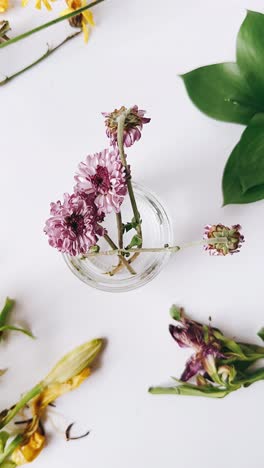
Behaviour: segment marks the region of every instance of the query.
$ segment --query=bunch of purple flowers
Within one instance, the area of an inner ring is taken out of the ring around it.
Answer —
[[[104,220],[105,216],[112,212],[119,214],[123,202],[128,190],[131,186],[131,175],[127,165],[125,156],[121,157],[124,152],[124,146],[128,147],[140,139],[143,125],[149,122],[149,118],[144,117],[145,111],[134,106],[129,109],[123,107],[110,113],[102,113],[106,118],[106,133],[109,138],[111,147],[94,154],[87,156],[85,160],[80,163],[74,178],[76,183],[72,194],[65,193],[63,201],[51,202],[50,217],[46,222],[44,230],[48,237],[50,246],[57,248],[61,252],[74,256],[87,253],[91,247],[97,244],[99,237],[107,235],[106,229],[101,224]],[[121,150],[118,144],[118,136],[119,120],[123,117],[121,132],[122,132]]]
[[[133,189],[131,171],[127,161],[125,150],[141,138],[141,133],[144,124],[149,123],[150,118],[145,117],[145,111],[139,109],[136,105],[128,109],[124,106],[109,113],[102,113],[105,118],[106,132],[110,143],[109,147],[97,153],[88,156],[79,164],[74,178],[75,184],[72,194],[65,193],[62,202],[51,203],[50,213],[51,217],[46,221],[44,232],[47,234],[50,246],[57,248],[60,252],[75,256],[81,255],[85,258],[96,255],[117,255],[120,263],[109,274],[115,274],[125,266],[132,275],[136,273],[131,264],[142,252],[176,252],[189,245],[175,246],[143,247],[142,222]],[[204,244],[204,248],[214,255],[226,255],[238,252],[244,239],[240,231],[242,227],[237,224],[229,228],[222,224],[206,225],[203,240],[197,244]],[[118,240],[117,245],[109,236],[106,229],[102,224],[106,216],[113,212],[116,214],[118,234]],[[121,207],[127,194],[129,197],[133,213],[133,219],[126,224],[122,223]],[[128,245],[124,247],[123,242],[123,233],[134,230],[134,234]],[[100,236],[104,238],[110,246],[111,250],[101,251],[98,243]]]

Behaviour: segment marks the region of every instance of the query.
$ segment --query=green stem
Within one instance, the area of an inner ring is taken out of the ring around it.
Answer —
[[[198,245],[217,244],[221,243],[225,243],[228,239],[221,237],[223,238],[215,238],[211,239],[187,243],[180,246],[177,245],[173,246],[165,245],[167,246],[154,248],[155,247],[147,248],[143,248],[141,247],[128,249],[122,248],[113,247],[114,244],[111,240],[111,243],[107,241],[113,250],[93,252],[84,255],[85,258],[95,256],[101,256],[122,255],[128,253],[150,253],[152,252],[157,253],[162,252],[175,253],[182,249],[187,248]]]
[[[121,211],[118,213],[116,213],[117,228],[118,232],[118,245],[119,249],[123,249],[123,231],[122,218]]]
[[[229,394],[233,390],[229,389],[222,389],[212,388],[207,391],[203,391],[202,388],[196,387],[192,388],[188,386],[181,385],[173,387],[150,387],[148,391],[152,394],[164,394],[194,396],[198,396],[214,398],[222,398]]]
[[[49,48],[48,46],[48,50],[38,59],[19,71],[10,76],[7,76],[4,80],[0,81],[0,86],[2,86],[6,84],[23,73],[39,63],[45,59],[53,53],[59,48],[67,42],[75,37],[81,33],[83,31],[79,31],[74,34],[69,36],[60,43],[55,47],[53,48]]]
[[[1,429],[7,425],[16,415],[22,408],[24,408],[27,403],[38,395],[42,392],[44,387],[42,383],[39,383],[23,396],[19,402],[12,408],[14,409],[9,410],[6,416],[1,420],[0,421],[0,429]]]
[[[23,436],[21,433],[14,438],[12,442],[8,445],[3,454],[0,455],[0,464],[2,464],[14,451],[21,443],[23,440]]]
[[[105,234],[104,237],[107,242],[114,250],[115,254],[117,254],[119,259],[124,265],[132,275],[135,275],[136,273],[127,260],[120,254],[118,254],[118,248],[116,245],[108,235],[109,234]]]
[[[83,12],[104,1],[106,0],[97,0],[79,9],[65,15],[43,24],[33,29],[15,37],[4,43],[0,44],[0,48],[3,48],[28,37],[35,33],[54,25],[62,21],[69,19],[78,15]]]
[[[120,156],[121,161],[126,170],[128,177],[127,182],[128,191],[130,199],[135,220],[137,224],[137,228],[138,234],[142,237],[140,217],[136,202],[132,185],[131,175],[129,174],[129,169],[127,164],[126,157],[124,150],[124,128],[125,122],[127,115],[130,111],[130,108],[121,114],[118,120],[117,140]]]

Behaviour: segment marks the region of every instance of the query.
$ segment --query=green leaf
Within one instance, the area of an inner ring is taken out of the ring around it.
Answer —
[[[254,114],[260,110],[254,103],[255,100],[245,79],[236,63],[228,62],[201,67],[183,75],[182,76],[189,96],[194,104],[203,112],[209,116],[219,120],[244,124],[248,123]]]
[[[173,304],[170,309],[170,314],[173,319],[177,321],[181,321],[182,315],[182,309]]]
[[[0,327],[0,333],[6,330],[17,331],[27,335],[28,336],[32,338],[35,338],[33,334],[28,330],[22,328],[9,325],[5,325]]]
[[[251,119],[249,125],[243,133],[239,142],[232,152],[225,167],[222,184],[224,200],[224,205],[242,203],[250,203],[264,198],[264,114],[258,114]]]
[[[214,330],[214,336],[220,341],[221,341],[226,348],[234,353],[243,359],[246,358],[243,351],[238,343],[233,340],[226,338],[222,333],[217,331],[218,330]]]
[[[137,235],[134,235],[130,243],[128,247],[127,245],[127,249],[133,248],[133,247],[137,246],[141,246],[142,244],[142,239],[139,235],[135,234]]]
[[[5,449],[6,444],[10,436],[10,434],[9,433],[5,431],[1,431],[0,434],[0,453],[3,453]]]
[[[252,11],[248,11],[245,19],[238,34],[237,41],[237,62],[255,98],[255,103],[263,109],[264,105],[264,39],[263,35],[264,25],[264,15],[260,13]]]
[[[5,462],[1,463],[0,468],[13,468],[17,467],[16,463],[15,463],[11,461],[3,461]]]
[[[264,327],[262,327],[257,334],[262,340],[263,342],[264,340]]]
[[[0,326],[5,325],[8,318],[9,314],[14,306],[16,302],[8,297],[7,296],[5,303],[5,304],[1,312],[0,313]]]

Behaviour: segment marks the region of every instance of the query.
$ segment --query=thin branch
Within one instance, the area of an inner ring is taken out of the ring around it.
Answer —
[[[69,36],[56,46],[53,48],[48,47],[47,51],[38,59],[29,65],[17,72],[12,75],[6,77],[4,80],[0,81],[0,86],[2,86],[6,84],[26,71],[27,71],[45,59],[53,53],[67,42],[69,41],[81,33],[83,31],[79,31]]]

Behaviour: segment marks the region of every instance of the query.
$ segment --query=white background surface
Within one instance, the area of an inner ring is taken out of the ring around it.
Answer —
[[[257,342],[255,334],[264,323],[263,258],[263,201],[250,205],[221,207],[221,177],[225,162],[242,131],[242,127],[214,121],[201,114],[190,102],[178,74],[202,65],[234,59],[236,35],[247,8],[264,12],[263,0],[169,0],[165,2],[154,0],[111,0],[93,8],[97,26],[87,47],[79,37],[37,67],[1,89],[1,167],[0,178],[1,206],[0,297],[3,304],[6,294],[18,300],[12,322],[29,324],[37,337],[35,342],[15,333],[1,346],[0,367],[9,367],[9,372],[1,378],[1,409],[14,403],[22,392],[28,389],[44,376],[59,357],[76,345],[94,337],[107,337],[108,344],[104,352],[101,366],[81,388],[58,401],[57,411],[65,416],[68,422],[77,421],[76,432],[91,428],[91,435],[83,440],[66,443],[62,435],[51,429],[47,448],[33,464],[38,467],[138,468],[172,466],[187,468],[198,466],[219,468],[225,465],[242,468],[263,466],[263,382],[218,401],[172,396],[152,396],[147,393],[148,386],[168,383],[170,375],[179,376],[188,353],[180,350],[168,334],[169,308],[173,302],[184,306],[190,315],[205,322],[211,314],[214,324],[233,336]],[[150,187],[164,203],[174,221],[175,241],[180,242],[199,239],[205,223],[242,223],[246,241],[240,254],[232,257],[210,257],[198,247],[175,255],[162,273],[148,285],[136,291],[117,295],[93,290],[72,275],[58,252],[49,247],[42,230],[49,213],[49,203],[60,198],[63,192],[71,190],[73,174],[77,164],[86,154],[102,149],[107,144],[101,111],[135,103],[147,110],[153,121],[144,128],[144,136],[129,152],[135,180]],[[48,41],[54,44],[70,29],[65,25],[60,25],[0,52],[0,69],[3,74],[10,74],[42,54]],[[54,16],[35,11],[32,2],[25,10],[17,4],[4,16],[11,21],[15,35]],[[55,11],[61,11],[65,6],[58,0]]]

